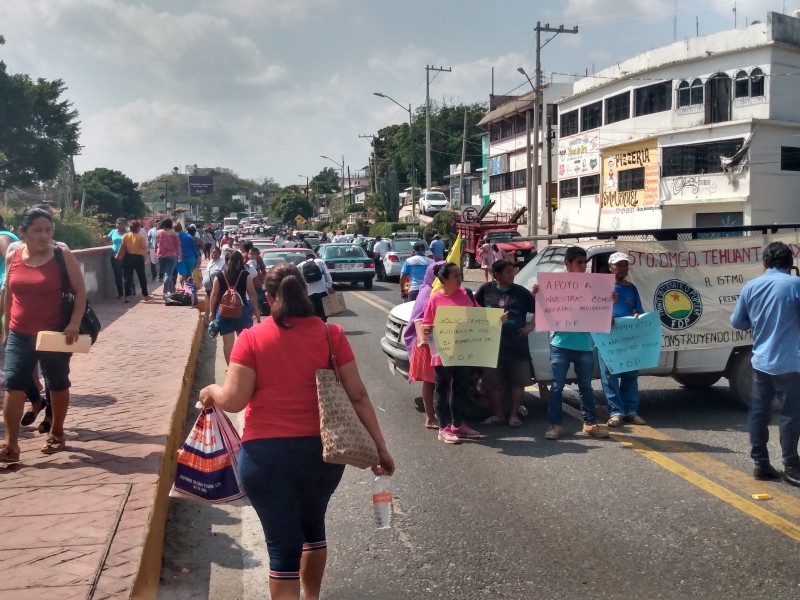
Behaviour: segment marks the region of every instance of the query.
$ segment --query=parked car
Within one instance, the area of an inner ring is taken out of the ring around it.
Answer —
[[[419,200],[420,213],[432,213],[450,209],[450,202],[442,191],[424,191]]]
[[[320,250],[320,256],[330,271],[334,282],[349,282],[355,284],[362,282],[367,290],[372,288],[375,275],[375,268],[374,261],[367,256],[366,252],[362,247],[350,244],[332,244],[321,245]]]
[[[306,260],[309,250],[305,249],[285,248],[271,248],[262,250],[261,256],[265,265],[268,270],[280,264],[289,263],[296,265]]]
[[[274,243],[262,238],[253,238],[249,240],[253,243],[254,248],[258,249],[260,252],[264,252],[265,250],[276,249],[278,245]]]
[[[429,248],[428,244],[415,233],[406,233],[398,232],[392,236],[390,241],[391,245],[391,249],[383,256],[383,261],[386,277],[395,277],[399,278],[401,273],[403,262],[413,254],[413,248],[414,244],[421,241],[426,245],[426,256],[433,258]]]

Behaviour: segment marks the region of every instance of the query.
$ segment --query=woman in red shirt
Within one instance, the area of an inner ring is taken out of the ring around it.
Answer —
[[[20,448],[18,438],[25,400],[25,390],[29,387],[35,364],[39,362],[49,385],[52,408],[52,427],[42,452],[49,454],[65,450],[64,424],[69,404],[69,371],[70,353],[39,352],[35,350],[37,332],[42,331],[64,331],[68,345],[77,341],[80,323],[86,304],[86,291],[79,263],[68,250],[56,247],[52,244],[53,230],[52,216],[45,210],[34,208],[23,213],[20,227],[25,239],[25,245],[9,253],[6,262],[8,269],[4,313],[10,315],[8,325],[2,334],[6,348],[3,416],[6,441],[0,449],[0,463],[19,462]],[[62,252],[70,285],[74,293],[75,303],[66,328],[64,322],[61,278],[54,252]]]
[[[329,356],[326,325],[316,316],[300,271],[292,263],[271,268],[266,277],[266,295],[272,315],[252,328],[243,330],[235,343],[224,386],[212,385],[201,390],[200,399],[205,406],[213,403],[227,412],[246,410],[239,467],[243,487],[262,523],[266,536],[270,559],[269,587],[272,599],[299,599],[301,580],[306,598],[318,598],[326,561],[325,518],[328,502],[343,474],[344,466],[323,462],[315,371],[328,368]],[[372,468],[376,474],[393,474],[394,467],[367,392],[360,377],[352,350],[340,326],[328,324],[342,384],[357,414],[376,444],[381,463]]]

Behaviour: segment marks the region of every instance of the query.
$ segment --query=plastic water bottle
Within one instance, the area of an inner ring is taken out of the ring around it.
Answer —
[[[382,475],[375,477],[372,483],[372,500],[376,529],[389,529],[392,525],[393,499],[393,484],[389,476]]]

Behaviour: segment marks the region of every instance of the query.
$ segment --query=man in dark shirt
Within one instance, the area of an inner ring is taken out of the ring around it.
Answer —
[[[493,262],[492,269],[494,281],[482,285],[474,296],[479,306],[503,309],[507,314],[507,320],[503,323],[502,328],[497,368],[483,370],[483,383],[495,414],[487,419],[481,424],[488,425],[505,423],[502,401],[503,384],[508,381],[511,391],[511,410],[508,424],[512,427],[518,427],[522,424],[518,414],[522,401],[525,387],[531,380],[531,359],[528,343],[527,335],[534,330],[534,322],[526,323],[526,315],[534,312],[535,306],[533,295],[522,286],[513,283],[515,271],[512,263],[504,259]]]

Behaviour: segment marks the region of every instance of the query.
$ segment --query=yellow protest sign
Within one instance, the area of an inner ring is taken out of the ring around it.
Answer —
[[[444,366],[469,366],[493,368],[497,367],[501,330],[501,319],[504,310],[497,308],[457,307],[440,306],[437,310],[434,325],[434,339],[436,348]]]

